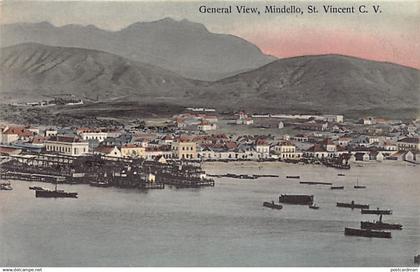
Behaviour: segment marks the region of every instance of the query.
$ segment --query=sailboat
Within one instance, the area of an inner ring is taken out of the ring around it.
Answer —
[[[55,185],[55,189],[53,190],[44,190],[46,189],[40,190],[35,190],[35,194],[36,198],[77,198],[78,193],[76,192],[66,192],[63,190],[58,190],[57,187],[57,182]]]
[[[357,179],[357,184],[353,187],[356,189],[365,189],[366,187],[367,186],[361,185],[359,185],[358,178]]]

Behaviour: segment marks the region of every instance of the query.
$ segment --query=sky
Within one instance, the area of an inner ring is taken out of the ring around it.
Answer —
[[[210,2],[194,0],[190,1],[180,0],[153,1],[71,1],[28,1],[6,0],[0,3],[0,24],[48,21],[57,26],[69,24],[95,25],[101,28],[116,31],[138,21],[153,21],[168,17],[178,20],[185,19],[204,24],[211,32],[232,34],[243,38],[257,45],[263,52],[280,58],[304,55],[325,54],[333,53],[354,56],[373,60],[393,62],[420,69],[420,1],[415,0],[403,1],[378,0],[374,2],[355,0],[334,0],[330,1],[316,0],[309,1],[299,0],[292,2],[279,0],[275,1],[214,1]],[[382,13],[375,15],[373,11],[366,15],[352,14],[331,15],[323,13],[298,15],[292,14],[263,14],[266,5],[287,6],[296,6],[305,10],[310,3],[321,9],[325,5],[332,4],[337,7],[344,7],[364,5],[370,7],[377,4],[381,6]],[[199,6],[216,7],[230,6],[245,5],[259,8],[262,14],[258,15],[230,14],[203,14],[199,12]]]

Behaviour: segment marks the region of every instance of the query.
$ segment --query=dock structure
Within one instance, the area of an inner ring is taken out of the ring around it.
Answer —
[[[3,172],[1,173],[0,174],[0,178],[3,179],[19,180],[32,181],[44,182],[57,183],[63,183],[66,177],[50,175],[39,174],[35,174],[18,172]]]
[[[98,155],[79,156],[77,157],[65,155],[45,154],[32,154],[30,155],[16,156],[11,160],[2,165],[1,177],[5,179],[16,179],[32,181],[38,181],[54,183],[81,184],[87,184],[98,187],[108,187],[112,186],[124,188],[155,189],[163,189],[165,184],[175,186],[179,188],[193,188],[215,186],[214,179],[207,178],[199,163],[195,163],[175,161],[170,161],[166,163],[161,163],[154,161],[146,161],[141,159],[119,158],[111,158]]]

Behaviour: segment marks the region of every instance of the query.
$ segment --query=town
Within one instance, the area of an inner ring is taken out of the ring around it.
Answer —
[[[275,114],[248,114],[240,112],[229,118],[215,114],[214,109],[188,108],[184,113],[176,115],[171,119],[157,125],[148,125],[144,122],[118,127],[35,127],[28,125],[15,125],[5,124],[0,127],[1,151],[3,159],[8,156],[12,158],[30,154],[45,153],[53,155],[83,156],[89,154],[96,154],[114,158],[137,158],[147,160],[224,161],[247,160],[262,161],[266,160],[295,161],[312,158],[320,159],[345,157],[349,161],[367,161],[402,160],[417,163],[420,147],[418,129],[416,121],[406,122],[370,117],[361,119],[356,122],[344,122],[343,115],[297,115]],[[261,132],[257,135],[246,134],[246,129],[256,128]],[[225,133],[218,128],[221,122],[230,129],[231,133]],[[279,134],[261,134],[265,129],[278,130]],[[280,132],[287,129],[296,133],[292,135]]]
[[[411,164],[418,164],[420,147],[417,121],[387,120],[383,118],[369,117],[351,121],[345,121],[343,115],[249,114],[243,111],[232,114],[218,114],[215,109],[199,108],[186,108],[184,112],[165,119],[141,121],[137,119],[126,125],[106,127],[70,127],[5,124],[0,127],[1,178],[55,183],[84,184],[101,187],[113,186],[146,189],[163,189],[166,184],[180,188],[192,188],[214,186],[216,182],[211,178],[219,175],[207,175],[202,168],[202,162],[256,161],[260,163],[277,161],[286,163],[317,164],[340,169],[349,169],[353,163],[378,162],[385,160],[405,161]],[[259,175],[239,175],[227,173],[228,177],[247,179],[259,178]],[[11,189],[9,184],[3,184],[4,189]]]

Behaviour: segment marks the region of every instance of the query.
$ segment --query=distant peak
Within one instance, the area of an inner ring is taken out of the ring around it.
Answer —
[[[153,21],[151,22],[154,23],[174,23],[178,22],[174,19],[170,17],[166,17],[164,18],[159,20]]]
[[[42,27],[54,27],[54,25],[47,21],[42,21],[40,22],[31,23],[25,22],[21,22],[9,24],[3,26],[23,26]]]
[[[161,19],[153,21],[145,22],[137,22],[130,25],[123,29],[124,30],[131,30],[144,27],[157,26],[168,28],[181,28],[197,30],[209,32],[208,31],[207,29],[203,24],[190,21],[186,19],[183,19],[178,21],[170,17],[166,17]]]

